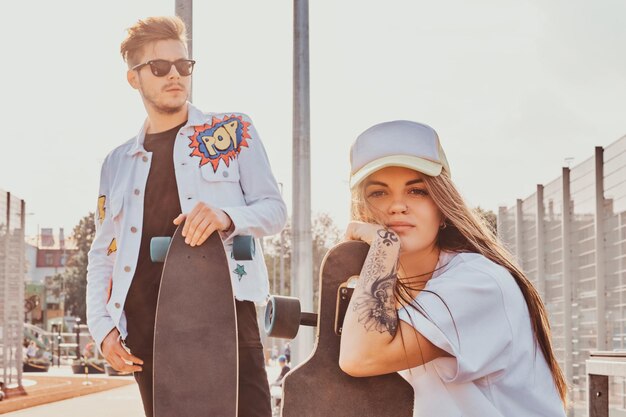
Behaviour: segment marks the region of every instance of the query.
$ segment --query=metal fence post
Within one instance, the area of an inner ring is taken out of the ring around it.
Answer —
[[[589,417],[609,417],[609,376],[590,374],[588,380],[588,393],[589,391],[588,407]]]
[[[507,208],[504,206],[499,206],[498,211],[497,220],[496,218],[497,228],[497,234],[501,242],[504,243],[505,239],[504,232],[504,216],[505,218]]]
[[[545,238],[544,215],[544,206],[543,201],[544,197],[543,190],[543,185],[539,184],[538,183],[536,191],[536,257],[537,267],[536,271],[537,275],[537,289],[544,303],[546,302],[545,262]]]
[[[0,273],[0,285],[3,285],[2,302],[2,341],[3,351],[2,355],[3,369],[3,379],[6,385],[9,381],[8,369],[11,365],[10,348],[10,340],[9,335],[10,331],[9,320],[9,305],[8,301],[9,287],[9,236],[10,208],[10,193],[5,192],[6,202],[5,225],[4,230],[0,230],[0,237],[4,243],[2,250],[3,254],[2,258],[3,264],[3,269]]]
[[[26,270],[25,259],[25,228],[26,206],[24,200],[20,200],[20,230],[17,238],[19,241],[18,272],[16,278],[18,282],[18,298],[17,313],[20,318],[16,320],[17,327],[17,343],[18,349],[16,353],[17,371],[18,385],[22,387],[22,370],[23,352],[21,348],[21,340],[24,330],[24,322],[21,318],[21,313],[23,310],[18,309],[23,306],[24,294],[24,271]]]
[[[516,203],[516,215],[515,232],[515,236],[516,256],[518,264],[522,267],[523,263],[523,250],[524,246],[523,231],[523,219],[522,200],[517,198]]]
[[[573,367],[572,336],[572,286],[571,263],[571,207],[570,184],[570,169],[563,166],[562,175],[562,251],[563,285],[562,289],[563,293],[563,318],[564,348],[565,356],[564,361],[565,367],[564,372],[568,386],[573,383]]]
[[[596,147],[595,152],[595,254],[596,280],[596,310],[597,332],[597,350],[606,350],[607,346],[606,315],[606,289],[605,266],[605,244],[604,229],[605,211],[604,190],[603,147]]]

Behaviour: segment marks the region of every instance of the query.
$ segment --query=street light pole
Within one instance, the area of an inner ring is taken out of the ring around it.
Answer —
[[[274,293],[278,292],[277,291],[277,287],[276,289],[277,283],[277,272],[276,274],[277,261],[276,257],[277,255],[275,252],[272,257],[273,261],[272,262],[272,286],[271,291]]]
[[[193,31],[193,0],[176,0],[175,5],[175,14],[182,19],[185,24],[187,31],[187,45],[188,55],[189,59],[193,59],[192,49]],[[192,87],[190,87],[189,95],[188,99],[190,103],[192,100]]]
[[[294,9],[293,92],[294,96],[293,123],[293,194],[292,205],[293,219],[291,272],[291,295],[299,298],[302,306],[302,311],[313,311],[313,293],[311,212],[310,173],[310,106],[309,83],[309,61],[308,0],[294,0]],[[294,341],[293,358],[296,363],[302,362],[308,355],[312,349],[314,340],[313,329],[305,328],[300,328],[298,336]]]
[[[77,360],[79,360],[81,355],[80,354],[80,324],[81,320],[79,316],[76,319],[76,356]]]
[[[62,338],[61,334],[62,328],[62,321],[58,328],[57,343],[57,361],[58,367],[60,367],[61,353],[61,346]]]
[[[279,295],[285,295],[285,288],[284,265],[284,259],[285,255],[284,246],[284,228],[280,233],[280,248],[279,252],[280,260],[279,258],[280,272],[279,278],[280,282],[280,286]],[[281,182],[277,184],[279,184],[281,193],[281,198],[283,194],[283,183]]]

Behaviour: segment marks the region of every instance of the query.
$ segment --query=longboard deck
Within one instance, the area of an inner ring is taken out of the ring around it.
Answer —
[[[154,342],[154,417],[193,417],[214,416],[237,417],[238,369],[238,355],[236,314],[228,261],[219,234],[214,232],[201,246],[191,247],[184,243],[181,225],[173,236],[164,265],[157,306]]]
[[[312,356],[285,376],[283,384],[282,417],[326,417],[330,416],[353,417],[379,417],[383,416],[412,417],[414,394],[410,384],[396,373],[374,377],[354,378],[344,373],[338,366],[340,338],[335,332],[335,311],[339,286],[353,276],[359,275],[369,248],[365,242],[351,241],[339,244],[329,251],[322,264],[320,291],[319,313],[316,342]]]

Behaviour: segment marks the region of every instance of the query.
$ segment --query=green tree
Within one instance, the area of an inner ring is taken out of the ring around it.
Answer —
[[[82,323],[86,323],[86,282],[88,259],[88,255],[95,233],[94,215],[91,213],[81,219],[78,225],[73,228],[73,237],[76,244],[77,250],[66,262],[66,268],[64,272],[55,276],[54,280],[63,282],[61,288],[64,288],[65,302],[65,314],[69,314],[81,318]]]
[[[341,233],[330,216],[326,213],[321,213],[315,216],[312,223],[313,257],[313,287],[311,290],[314,296],[314,308],[317,308],[317,300],[319,289],[319,274],[322,261],[328,250],[341,241]],[[271,290],[272,294],[280,294],[280,234],[265,239],[264,245],[265,259],[269,275]],[[283,245],[285,292],[282,296],[291,294],[291,256],[292,252],[291,235],[291,220],[289,220],[283,231]]]
[[[492,211],[483,209],[479,206],[473,209],[475,213],[486,223],[488,227],[490,227],[494,234],[497,234],[497,218],[496,214]]]

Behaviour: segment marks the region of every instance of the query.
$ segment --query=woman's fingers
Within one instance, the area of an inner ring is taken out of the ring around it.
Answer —
[[[378,230],[385,229],[385,227],[377,224],[361,222],[359,221],[352,221],[347,226],[344,238],[346,240],[361,240],[369,244],[373,241],[377,234]]]

